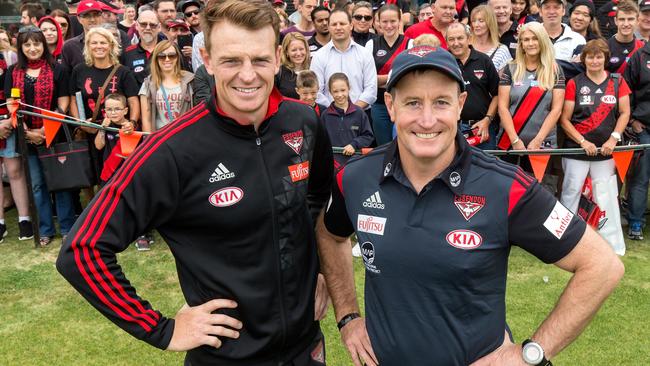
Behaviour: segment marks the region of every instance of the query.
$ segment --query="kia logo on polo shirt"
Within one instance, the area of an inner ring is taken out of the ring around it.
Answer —
[[[446,241],[452,246],[459,249],[466,250],[471,250],[479,247],[482,243],[482,237],[477,233],[473,231],[469,230],[460,229],[449,232],[446,237]]]
[[[616,102],[616,97],[612,95],[604,95],[601,99],[602,102],[608,104],[615,104]]]
[[[231,206],[239,202],[243,198],[244,194],[243,190],[237,187],[227,187],[218,190],[213,193],[209,196],[209,201],[213,206],[218,207],[226,207]]]

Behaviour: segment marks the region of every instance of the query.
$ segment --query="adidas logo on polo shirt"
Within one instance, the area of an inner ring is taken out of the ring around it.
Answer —
[[[229,171],[223,164],[224,163],[219,163],[217,167],[212,174],[209,180],[210,183],[213,183],[221,181],[226,179],[233,178],[235,177],[235,173]]]
[[[381,198],[378,191],[375,192],[375,193],[366,199],[363,203],[363,207],[380,209],[384,210],[385,206],[382,202]]]

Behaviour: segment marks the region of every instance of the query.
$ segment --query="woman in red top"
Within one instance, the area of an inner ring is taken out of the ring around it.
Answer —
[[[580,57],[586,68],[586,72],[580,74],[567,83],[564,106],[560,122],[567,136],[562,147],[569,148],[582,147],[585,151],[585,155],[569,155],[562,158],[564,174],[561,202],[573,212],[577,210],[582,187],[588,174],[593,179],[609,179],[615,172],[615,164],[611,156],[613,149],[620,140],[630,116],[629,88],[624,79],[617,74],[609,74],[605,69],[610,52],[606,42],[601,39],[594,39],[585,45]],[[600,152],[596,149],[601,148]]]

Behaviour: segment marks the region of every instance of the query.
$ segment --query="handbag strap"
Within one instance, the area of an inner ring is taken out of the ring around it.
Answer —
[[[99,92],[98,99],[96,100],[95,107],[93,111],[93,115],[91,121],[91,122],[95,123],[103,98],[104,98],[105,90],[108,84],[112,78],[114,76],[120,65],[116,64],[113,68],[108,76],[104,82]]]
[[[620,74],[618,73],[612,73],[611,76],[613,80],[614,95],[616,99],[616,102],[614,108],[614,115],[617,119],[618,115],[619,93],[619,86]]]

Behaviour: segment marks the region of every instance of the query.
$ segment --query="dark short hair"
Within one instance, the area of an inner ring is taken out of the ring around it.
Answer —
[[[279,29],[280,19],[270,2],[263,0],[249,0],[245,1],[233,0],[225,0],[221,1],[213,0],[208,2],[204,10],[201,15],[201,27],[203,31],[205,39],[205,48],[209,53],[211,48],[211,31],[217,23],[226,21],[250,30],[259,30],[271,25],[275,34],[275,48],[279,43]]]
[[[346,74],[339,72],[338,72],[331,75],[328,81],[328,90],[331,89],[332,85],[335,81],[344,81],[347,85],[349,89],[349,80]]]
[[[312,21],[314,18],[316,13],[323,11],[327,11],[329,15],[331,13],[330,9],[324,6],[320,5],[318,6],[316,6],[312,11],[310,15],[311,15]]]
[[[603,53],[605,60],[605,67],[607,67],[610,57],[611,53],[607,43],[604,39],[600,38],[596,38],[586,43],[586,45],[584,46],[580,55],[580,59],[583,64],[585,63],[586,57],[589,54],[594,55],[598,53]]]
[[[297,73],[296,84],[296,88],[309,88],[318,87],[318,80],[317,76],[314,71],[308,70],[304,70]]]
[[[350,24],[352,21],[352,16],[343,8],[334,8],[330,13],[330,17],[334,14],[339,12],[345,14]]]
[[[153,3],[153,8],[156,12],[159,8],[161,3],[166,2],[170,2],[174,4],[174,8],[176,7],[175,0],[155,0]]]
[[[30,18],[34,17],[38,20],[47,14],[43,6],[39,3],[24,3],[20,8],[20,12],[22,15],[22,12],[27,11],[27,13]]]

